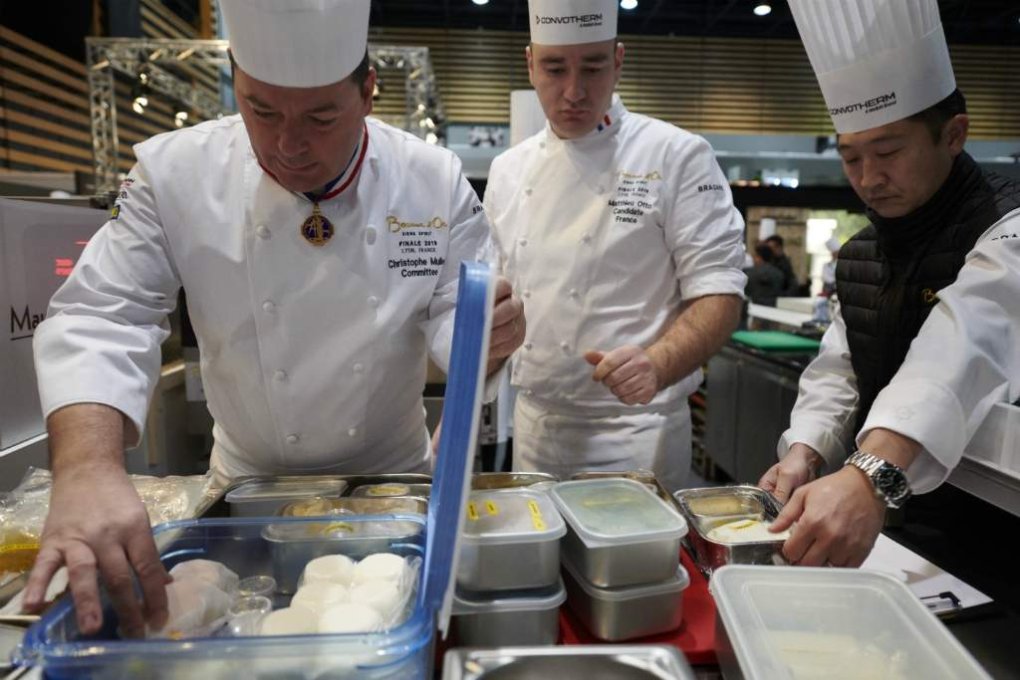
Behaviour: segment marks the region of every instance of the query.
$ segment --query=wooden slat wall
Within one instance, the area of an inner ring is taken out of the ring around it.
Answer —
[[[86,70],[84,65],[8,29],[0,26],[0,169],[78,171],[91,175],[94,171]],[[149,96],[150,104],[142,116],[131,109],[132,84],[128,78],[118,76],[116,82],[119,147],[119,170],[128,171],[135,161],[131,146],[159,133],[174,129],[174,106],[158,96]]]
[[[622,36],[627,52],[620,93],[629,108],[699,132],[722,132],[752,134],[829,134],[833,129],[802,44],[795,40],[704,38],[652,36]],[[517,32],[427,29],[373,29],[370,40],[378,44],[421,45],[429,47],[448,121],[464,123],[505,123],[509,118],[509,91],[529,87],[524,54],[528,34]],[[968,100],[971,117],[971,136],[976,139],[1020,138],[1020,47],[954,45],[950,47],[958,83]],[[390,87],[376,107],[385,114],[403,110],[402,92]]]
[[[174,13],[158,0],[142,0],[141,5],[142,31],[144,37],[163,39],[197,39],[199,31],[197,26],[193,26]],[[183,72],[194,79],[197,85],[205,88],[214,94],[218,93],[219,85],[219,79],[217,69],[209,64],[196,64],[192,65],[185,63],[181,67]]]

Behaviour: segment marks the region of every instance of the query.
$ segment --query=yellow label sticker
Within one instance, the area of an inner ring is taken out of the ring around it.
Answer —
[[[528,506],[534,528],[538,531],[545,531],[547,527],[538,504],[534,500],[528,501]]]
[[[469,502],[467,507],[468,515],[469,520],[473,521],[477,521],[480,517],[476,504],[473,502]]]
[[[485,505],[487,513],[492,516],[496,516],[500,513],[498,507],[495,502],[490,500],[485,502]]]

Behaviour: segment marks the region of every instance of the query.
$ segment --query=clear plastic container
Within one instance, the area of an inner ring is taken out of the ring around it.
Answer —
[[[467,508],[457,580],[458,587],[471,591],[497,591],[552,587],[559,581],[560,539],[567,533],[564,521],[547,494],[526,489],[471,492]]]
[[[280,514],[284,516],[304,517],[371,514],[427,514],[427,500],[420,498],[405,497],[385,498],[360,498],[346,497],[337,499],[317,498],[292,502],[282,508]]]
[[[671,579],[658,583],[617,588],[598,588],[589,583],[575,572],[568,562],[564,567],[564,577],[568,598],[568,605],[577,617],[596,638],[611,642],[623,641],[673,631],[681,626],[683,612],[683,593],[690,584],[689,576],[684,567],[680,565]]]
[[[319,497],[335,498],[341,496],[347,487],[347,483],[339,479],[311,479],[305,480],[289,478],[280,480],[264,479],[255,479],[237,484],[228,491],[225,498],[230,507],[231,515],[237,517],[270,517],[278,514],[282,507],[295,500]]]
[[[783,680],[824,677],[828,680],[904,679],[955,680],[989,677],[949,631],[902,582],[888,575],[854,569],[729,565],[715,571],[710,585],[718,609],[716,642],[719,661],[726,679]]]
[[[563,560],[571,564],[577,573],[594,586],[608,588],[666,581],[674,576],[679,565],[680,542],[687,532],[687,522],[670,506],[640,482],[626,479],[599,479],[563,482],[552,488],[551,495],[569,527],[562,549]]]
[[[554,645],[559,639],[559,609],[567,597],[563,582],[558,580],[553,588],[518,591],[486,595],[481,595],[458,592],[455,596],[453,611],[453,627],[458,645],[473,647],[500,647],[530,645]]]
[[[359,671],[358,678],[394,678],[417,677],[428,668],[433,621],[422,608],[414,607],[403,624],[388,632],[371,634],[274,636],[246,638],[214,637],[183,640],[120,640],[116,634],[118,618],[108,602],[104,608],[104,626],[98,635],[87,638],[79,634],[70,598],[63,598],[46,613],[41,622],[28,631],[22,651],[24,661],[44,666],[47,679],[93,677],[200,678],[273,677],[315,678]],[[252,519],[235,518],[177,522],[156,527],[155,535],[163,563],[168,567],[187,560],[199,558],[219,561],[243,577],[271,572],[275,546],[262,536],[270,521],[276,526],[287,524],[295,530],[316,521],[298,518]],[[386,550],[410,557],[424,554],[424,518],[391,519],[393,523],[417,522],[422,529],[413,541],[401,536],[387,543]],[[350,518],[352,524],[382,523],[376,518]],[[289,596],[276,592],[274,606],[286,606]]]

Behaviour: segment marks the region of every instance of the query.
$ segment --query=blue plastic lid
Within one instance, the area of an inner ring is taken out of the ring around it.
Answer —
[[[438,629],[445,637],[451,612],[466,500],[470,490],[470,475],[476,448],[481,404],[483,396],[494,293],[493,279],[488,264],[462,262],[448,377],[445,394],[440,447],[434,471],[427,521],[427,537],[422,595],[422,602],[426,610],[435,618]]]

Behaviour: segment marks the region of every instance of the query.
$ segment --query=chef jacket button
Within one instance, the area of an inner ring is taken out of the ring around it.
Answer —
[[[525,189],[525,194],[528,196],[532,195],[532,190],[530,187]]]
[[[526,396],[532,396],[533,394],[533,390],[531,389],[525,389],[524,392]]]
[[[528,242],[526,238],[523,238],[519,239],[519,244],[522,248],[526,246]]]
[[[353,368],[354,373],[359,374],[361,374],[364,370],[364,365],[360,362],[354,364],[352,368]]]
[[[376,231],[373,225],[369,225],[366,230],[365,236],[366,244],[371,245],[375,243],[376,237]]]
[[[544,149],[546,147],[546,143],[544,142],[539,142],[539,145],[541,149]]]
[[[565,351],[569,351],[570,347],[569,343],[563,340],[560,344],[561,349]]]
[[[259,224],[256,229],[256,233],[259,237],[263,239],[267,239],[271,237],[271,232],[268,227],[263,224]]]
[[[300,440],[300,436],[297,434],[291,434],[286,437],[287,443],[293,445],[297,444]]]
[[[279,381],[283,381],[287,379],[288,375],[285,370],[277,370],[274,374],[275,380]]]
[[[262,307],[265,312],[271,314],[275,312],[276,306],[272,301],[268,300],[263,302]]]
[[[569,296],[575,299],[579,297],[579,294],[577,288],[573,288],[569,290]]]
[[[347,433],[350,437],[354,437],[357,436],[358,432],[357,428],[353,427],[352,427],[348,429]]]
[[[533,346],[531,342],[528,342],[524,344],[524,349],[529,351],[531,350]]]
[[[602,186],[598,186],[597,188],[597,192],[600,194],[602,194],[605,192],[605,188]]]
[[[590,234],[584,234],[582,237],[582,241],[585,243],[590,243],[591,239],[591,238]]]
[[[368,303],[371,307],[376,308],[379,306],[379,299],[375,296],[370,296],[368,299]]]
[[[525,290],[523,293],[523,297],[525,298],[529,298],[531,297],[531,293],[530,290]]]

